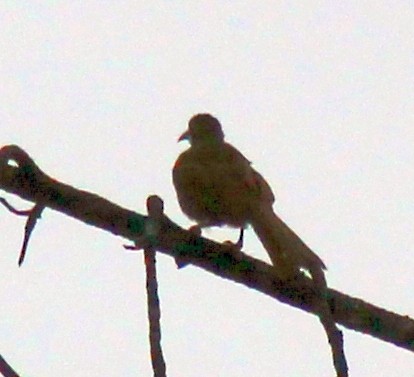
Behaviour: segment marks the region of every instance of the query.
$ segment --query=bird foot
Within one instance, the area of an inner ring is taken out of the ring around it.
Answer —
[[[187,230],[196,236],[199,237],[201,237],[202,233],[202,228],[198,225],[194,225],[192,226]]]
[[[238,241],[235,243],[234,243],[231,241],[225,241],[223,244],[227,245],[238,251],[241,251],[243,247],[244,230],[242,227],[240,230],[240,233]]]
[[[223,242],[223,245],[225,245],[232,248],[233,250],[238,252],[241,251],[241,248],[239,244],[237,243],[235,243],[229,240],[227,240]]]

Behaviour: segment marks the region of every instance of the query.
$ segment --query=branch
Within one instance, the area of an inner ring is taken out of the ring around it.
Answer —
[[[0,374],[5,377],[19,377],[19,376],[14,370],[0,354]]]
[[[148,241],[145,237],[144,239],[135,241],[135,246],[128,246],[124,245],[124,248],[130,250],[139,250],[144,248],[144,258],[146,270],[146,279],[147,299],[149,326],[150,330],[149,335],[152,365],[154,373],[154,377],[166,377],[166,366],[161,345],[161,329],[160,322],[161,314],[160,303],[158,293],[158,285],[156,271],[156,254]],[[147,198],[147,210],[149,217],[147,224],[147,234],[158,234],[157,219],[163,218],[163,201],[158,197],[153,195]]]
[[[239,283],[263,293],[279,301],[313,314],[318,315],[318,296],[314,289],[311,279],[301,276],[291,281],[283,281],[276,277],[271,266],[241,252],[235,253],[232,248],[195,235],[181,228],[165,216],[156,221],[159,227],[158,235],[146,234],[145,227],[148,221],[147,217],[121,207],[99,196],[56,181],[41,171],[24,151],[16,146],[7,146],[0,149],[0,188],[30,201],[38,203],[101,229],[134,241],[145,236],[154,249],[165,254],[192,264],[223,278]],[[414,320],[407,316],[403,316],[386,310],[332,289],[328,289],[327,298],[334,320],[345,327],[377,338],[414,352]],[[17,167],[8,165],[9,155],[21,153],[31,160],[34,165],[29,167],[24,162]]]
[[[25,231],[23,243],[20,253],[18,264],[20,268],[24,260],[26,253],[30,237],[38,220],[41,216],[42,212],[45,207],[41,204],[37,204],[30,210],[18,210],[9,204],[6,199],[0,197],[0,202],[11,212],[19,216],[27,216],[28,218],[25,227]]]

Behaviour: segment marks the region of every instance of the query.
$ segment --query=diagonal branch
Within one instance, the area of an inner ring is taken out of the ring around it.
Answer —
[[[0,375],[4,376],[5,377],[19,377],[19,376],[14,370],[0,354]]]
[[[223,278],[239,283],[263,293],[282,302],[310,313],[318,315],[318,298],[311,280],[305,277],[299,277],[293,281],[283,281],[274,276],[272,266],[240,252],[236,253],[229,247],[195,235],[181,228],[165,216],[158,220],[159,229],[158,236],[146,235],[145,228],[147,217],[121,207],[95,194],[80,190],[52,179],[40,170],[26,152],[16,146],[7,146],[0,149],[0,188],[30,201],[38,203],[84,222],[133,241],[146,236],[156,251],[172,256],[182,258],[186,263],[190,263]],[[345,327],[377,338],[414,352],[414,320],[410,317],[397,314],[332,289],[327,289],[328,300],[334,320]],[[13,159],[18,163],[18,167],[8,165],[9,159]]]

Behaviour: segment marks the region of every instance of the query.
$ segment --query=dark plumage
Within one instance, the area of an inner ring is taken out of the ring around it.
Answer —
[[[198,114],[190,119],[188,128],[178,140],[188,140],[191,147],[179,155],[173,169],[173,181],[180,206],[184,213],[201,227],[228,225],[233,227],[242,228],[250,224],[266,249],[277,272],[282,277],[287,278],[298,273],[301,267],[309,270],[313,278],[318,285],[326,286],[323,270],[325,266],[322,261],[273,211],[274,196],[268,183],[256,170],[252,168],[250,163],[238,150],[224,140],[224,135],[221,125],[217,119],[208,114]]]

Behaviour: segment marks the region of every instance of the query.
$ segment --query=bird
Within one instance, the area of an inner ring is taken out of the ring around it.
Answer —
[[[180,208],[191,220],[195,221],[199,229],[215,226],[228,226],[241,229],[241,234],[237,245],[241,248],[244,227],[251,226],[266,250],[274,267],[275,272],[281,280],[295,278],[305,270],[309,272],[317,288],[326,291],[325,264],[273,210],[275,199],[272,189],[263,176],[253,168],[251,163],[238,149],[226,142],[221,123],[218,119],[207,113],[195,114],[189,121],[187,130],[179,137],[178,141],[188,140],[190,147],[179,155],[172,169],[172,177]]]

